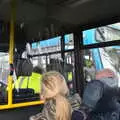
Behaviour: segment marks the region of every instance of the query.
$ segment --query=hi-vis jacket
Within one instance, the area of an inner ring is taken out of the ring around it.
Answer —
[[[30,88],[34,89],[35,93],[40,93],[41,91],[42,76],[43,75],[33,72],[31,76],[27,77],[29,76],[21,76],[18,78],[19,79],[15,81],[15,85],[13,86],[17,89],[22,88]]]

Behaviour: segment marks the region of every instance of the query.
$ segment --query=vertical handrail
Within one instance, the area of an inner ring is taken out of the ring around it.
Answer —
[[[10,34],[9,49],[9,58],[10,70],[10,74],[8,78],[8,105],[12,105],[12,88],[13,74],[13,62],[14,48],[14,31],[15,17],[15,0],[11,0],[11,12],[10,27]]]

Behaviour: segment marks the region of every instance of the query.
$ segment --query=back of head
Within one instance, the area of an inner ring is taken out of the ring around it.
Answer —
[[[48,72],[44,74],[43,75],[43,82],[42,80],[43,84],[43,93],[45,98],[49,99],[54,97],[58,94],[60,94],[64,96],[65,96],[69,93],[69,89],[68,88],[65,80],[63,76],[58,72],[54,71],[49,71],[51,72]],[[45,86],[45,90],[44,88]]]
[[[33,72],[40,74],[43,74],[44,72],[44,71],[41,67],[37,66],[36,65],[33,69]]]
[[[43,87],[42,94],[45,99],[45,100],[49,100],[52,99],[56,100],[56,120],[70,120],[71,114],[71,107],[67,99],[66,100],[66,96],[69,92],[66,82],[63,76],[58,72],[54,71],[52,71],[45,73],[43,76]]]

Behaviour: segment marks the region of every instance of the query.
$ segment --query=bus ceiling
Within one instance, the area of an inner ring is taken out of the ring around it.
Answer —
[[[41,40],[46,39],[57,36],[62,34],[62,35],[67,33],[76,32],[87,29],[104,25],[115,23],[120,21],[120,9],[119,11],[120,0],[69,0],[16,0],[16,21],[17,29],[15,32],[16,36],[16,44],[23,45],[21,44],[25,43],[29,41],[32,42],[35,40]],[[0,0],[0,20],[6,23],[4,24],[9,23],[10,19],[10,1],[12,0]],[[6,43],[9,38],[10,37],[2,37],[3,43]],[[3,31],[6,29],[2,29]]]

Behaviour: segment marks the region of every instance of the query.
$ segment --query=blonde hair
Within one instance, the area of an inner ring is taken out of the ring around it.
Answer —
[[[67,86],[66,82],[63,76],[58,72],[54,71],[52,71],[45,73],[43,76],[43,89],[42,93],[45,99],[47,100],[51,99],[55,99],[56,101],[56,120],[70,120],[71,118],[71,106],[66,98],[66,95],[69,94],[69,90]]]

